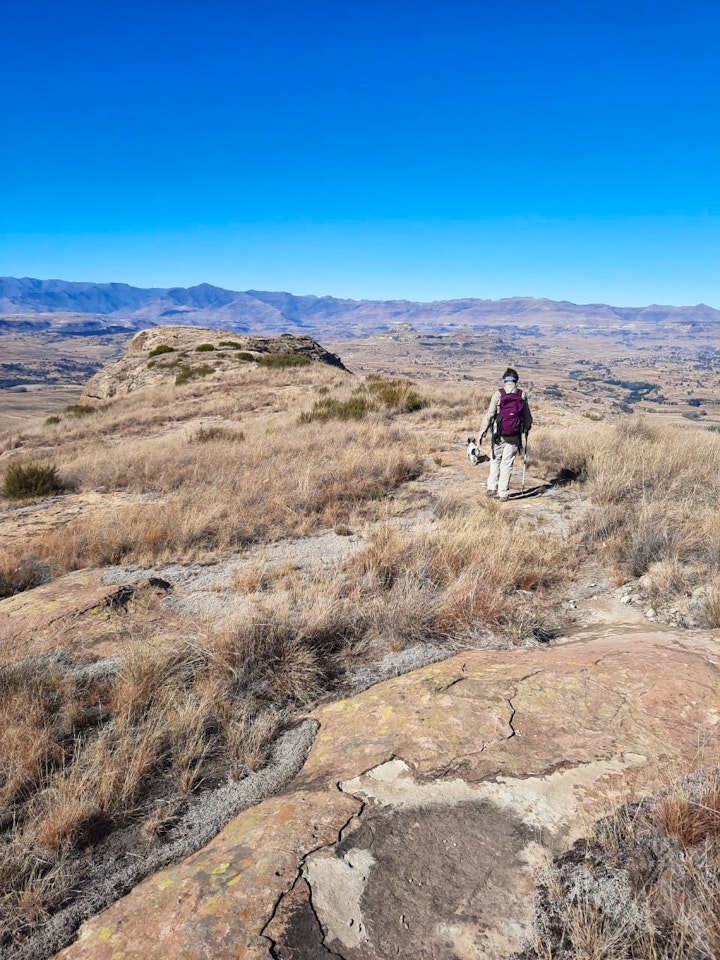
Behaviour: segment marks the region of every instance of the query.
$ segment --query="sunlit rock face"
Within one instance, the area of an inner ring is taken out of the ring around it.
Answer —
[[[107,365],[88,381],[84,388],[80,403],[92,403],[126,395],[144,388],[174,383],[179,373],[186,369],[192,372],[191,379],[199,377],[217,381],[238,370],[243,364],[248,365],[267,357],[278,355],[299,358],[303,361],[323,363],[345,369],[339,358],[326,350],[309,336],[288,334],[278,337],[244,336],[221,330],[193,327],[163,326],[141,331],[134,336],[124,357],[115,363]]]
[[[144,881],[127,896],[81,928],[76,943],[58,955],[68,960],[142,957],[309,959],[332,955],[354,960],[407,956],[437,960],[508,956],[530,931],[537,869],[586,833],[592,820],[633,788],[652,787],[659,763],[697,762],[697,743],[717,743],[720,683],[712,635],[637,630],[601,633],[547,649],[468,652],[378,685],[354,697],[315,710],[319,730],[304,769],[284,792],[242,813],[200,852]]]

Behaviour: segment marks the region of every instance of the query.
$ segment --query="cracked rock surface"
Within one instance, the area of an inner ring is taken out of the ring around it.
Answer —
[[[536,869],[551,857],[569,848],[607,804],[625,796],[629,786],[651,787],[658,767],[679,761],[696,764],[698,741],[716,748],[720,722],[720,676],[715,635],[676,638],[669,630],[619,632],[544,649],[469,652],[387,681],[349,699],[321,707],[312,714],[321,725],[304,769],[284,791],[241,813],[202,850],[151,877],[81,928],[76,942],[58,955],[65,960],[125,960],[129,958],[201,960],[312,960],[336,956],[350,960],[385,960],[394,956],[438,960],[480,960],[505,957],[518,948],[531,923]]]

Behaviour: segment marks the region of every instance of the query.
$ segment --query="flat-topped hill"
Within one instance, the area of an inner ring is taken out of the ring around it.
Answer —
[[[161,326],[139,332],[132,339],[124,357],[102,369],[87,382],[79,403],[86,403],[126,395],[140,389],[171,383],[179,385],[207,377],[209,383],[216,383],[238,369],[238,365],[256,363],[269,368],[285,368],[313,363],[322,363],[345,370],[341,360],[308,336],[286,334],[279,337],[239,336],[227,331],[183,326]]]

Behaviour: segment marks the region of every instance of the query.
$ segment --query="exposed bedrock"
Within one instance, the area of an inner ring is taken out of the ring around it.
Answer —
[[[131,893],[81,928],[76,942],[60,954],[65,960],[177,959],[312,960],[335,956],[349,960],[501,958],[517,948],[530,926],[537,868],[586,833],[594,816],[678,763],[687,769],[699,765],[698,744],[716,753],[720,702],[720,647],[714,635],[637,632],[613,634],[542,650],[472,651],[376,686],[351,699],[321,707],[313,715],[321,725],[304,769],[286,790],[239,815],[201,851],[145,880]]]

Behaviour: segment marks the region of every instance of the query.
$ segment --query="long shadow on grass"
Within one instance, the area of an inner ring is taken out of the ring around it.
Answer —
[[[538,484],[523,491],[514,492],[509,495],[508,499],[514,501],[528,499],[534,497],[540,496],[555,485],[551,482]]]

